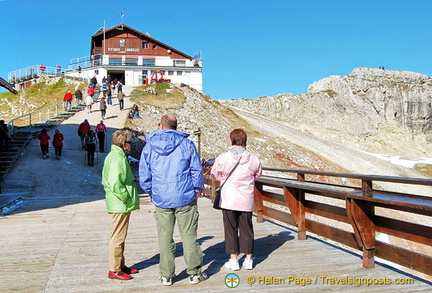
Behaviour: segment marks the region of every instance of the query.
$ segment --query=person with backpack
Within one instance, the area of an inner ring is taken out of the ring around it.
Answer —
[[[98,140],[95,133],[91,128],[88,133],[85,136],[85,140],[87,156],[87,166],[94,166],[94,156],[96,149],[96,145],[98,142]]]
[[[82,149],[85,149],[86,145],[85,144],[85,137],[87,133],[88,133],[90,129],[90,125],[87,119],[86,119],[79,125],[78,130],[78,136],[80,137]]]

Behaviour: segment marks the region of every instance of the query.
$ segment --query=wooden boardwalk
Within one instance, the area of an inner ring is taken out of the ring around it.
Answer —
[[[200,220],[199,225],[199,238],[204,254],[204,269],[210,278],[198,285],[189,285],[182,256],[180,239],[177,233],[175,237],[177,244],[176,272],[178,276],[172,287],[163,287],[158,280],[158,249],[153,207],[146,196],[141,196],[141,210],[133,212],[126,248],[127,264],[141,270],[133,280],[127,281],[112,280],[107,278],[108,264],[108,242],[110,231],[110,216],[106,213],[104,199],[99,195],[60,195],[55,197],[31,199],[26,205],[12,214],[0,219],[2,251],[0,258],[3,268],[0,272],[0,292],[145,292],[149,291],[162,292],[187,292],[197,289],[207,292],[222,292],[229,289],[225,283],[225,277],[231,272],[222,267],[227,257],[224,251],[222,218],[220,212],[212,209],[208,198],[199,199]],[[241,281],[234,292],[264,292],[269,290],[283,292],[308,292],[323,291],[362,292],[366,291],[377,292],[426,292],[432,288],[431,283],[421,279],[412,279],[410,275],[380,264],[373,269],[362,269],[360,256],[349,252],[312,237],[305,241],[297,240],[295,231],[269,222],[254,223],[256,240],[255,267],[252,271],[241,270],[236,273]],[[367,285],[343,284],[343,282],[355,282],[364,277],[364,282],[413,282],[405,285],[388,284],[382,285]]]
[[[230,272],[222,267],[228,256],[224,253],[223,230],[221,212],[212,209],[209,198],[199,198],[200,219],[198,235],[204,254],[204,271],[209,275],[209,279],[197,285],[190,285],[185,271],[186,267],[183,259],[180,238],[176,229],[175,239],[177,243],[176,277],[171,287],[163,287],[159,281],[157,232],[153,212],[154,208],[146,195],[141,195],[141,210],[133,212],[126,244],[127,265],[139,268],[140,272],[133,280],[121,281],[108,279],[108,246],[111,217],[106,212],[103,189],[100,183],[100,173],[104,154],[100,154],[99,163],[93,168],[83,166],[83,155],[76,133],[77,125],[87,117],[93,126],[101,119],[98,112],[88,114],[84,111],[70,118],[59,126],[67,141],[63,160],[41,160],[37,139],[31,142],[16,168],[8,176],[8,180],[24,179],[31,181],[30,195],[25,198],[26,204],[10,214],[0,218],[0,239],[1,247],[0,292],[46,293],[95,292],[188,292],[195,290],[206,292],[225,292],[229,289],[225,283]],[[251,271],[241,270],[236,273],[240,282],[233,292],[265,292],[269,291],[290,292],[327,292],[331,291],[348,292],[426,292],[432,289],[430,280],[412,279],[412,275],[378,263],[374,269],[362,269],[361,256],[312,237],[304,241],[297,240],[296,231],[269,222],[255,223],[255,268]],[[119,112],[117,107],[109,107],[106,123],[111,132],[126,119],[127,111]],[[359,281],[368,282],[391,282],[391,284],[355,284]],[[43,172],[43,177],[34,175]],[[406,284],[394,284],[402,281]]]

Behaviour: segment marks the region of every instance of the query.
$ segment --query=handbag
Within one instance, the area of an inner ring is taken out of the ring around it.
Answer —
[[[221,195],[221,190],[223,186],[227,181],[228,179],[239,164],[240,160],[239,160],[234,167],[230,172],[223,184],[220,187],[216,188],[216,193],[215,198],[213,204],[213,208],[216,209],[221,210],[222,208],[220,207]]]

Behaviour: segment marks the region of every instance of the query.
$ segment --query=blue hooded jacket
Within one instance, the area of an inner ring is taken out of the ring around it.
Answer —
[[[196,193],[201,191],[203,183],[203,173],[201,163],[194,143],[187,138],[189,134],[184,133],[171,129],[157,130],[146,136],[146,143],[143,149],[139,165],[139,181],[140,185],[145,192],[149,194],[154,205],[161,208],[178,208],[189,204],[196,199]]]

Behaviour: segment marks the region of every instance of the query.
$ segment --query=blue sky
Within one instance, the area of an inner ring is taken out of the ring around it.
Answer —
[[[105,22],[107,28],[120,24],[122,20],[120,12],[124,11],[124,23],[138,31],[150,33],[152,37],[192,56],[201,51],[203,59],[203,92],[215,99],[242,98],[251,98],[282,93],[305,93],[309,84],[332,75],[347,75],[356,67],[376,67],[383,66],[387,69],[412,71],[432,75],[432,0],[270,0],[266,1],[250,0],[226,0],[212,1],[208,0],[120,1],[79,0],[71,1],[47,0],[0,0],[0,22],[2,34],[0,50],[0,76],[6,79],[9,71],[41,63],[51,66],[59,64],[66,68],[71,59],[89,55],[90,38]]]

